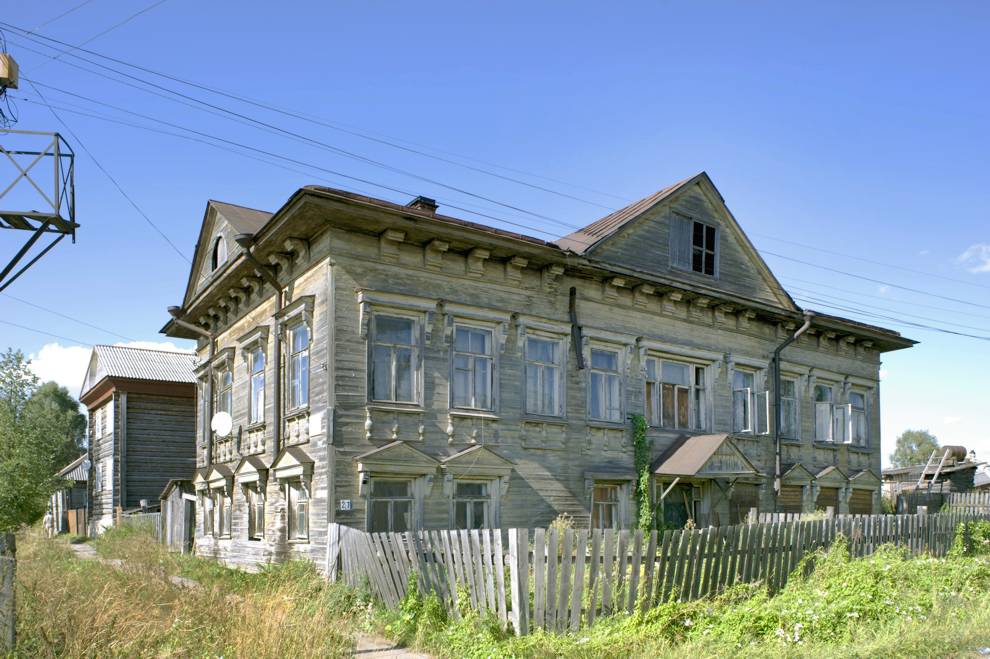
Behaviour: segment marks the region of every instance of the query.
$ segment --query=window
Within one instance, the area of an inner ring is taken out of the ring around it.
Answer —
[[[818,441],[829,442],[833,441],[833,420],[832,389],[829,385],[816,384],[814,388],[815,416],[815,439]]]
[[[301,478],[286,482],[287,517],[288,521],[288,540],[308,540],[309,496],[309,490]]]
[[[780,400],[781,408],[781,435],[790,438],[799,438],[798,404],[796,392],[796,381],[791,379],[782,379],[780,383],[781,385]]]
[[[231,497],[227,496],[222,488],[214,489],[212,494],[214,513],[215,531],[215,535],[221,537],[230,537],[231,533]]]
[[[589,415],[591,419],[612,422],[622,422],[621,401],[621,382],[619,372],[619,352],[614,350],[598,349],[592,349],[591,354],[590,389],[590,396]]]
[[[707,400],[705,394],[705,367],[654,358],[649,358],[646,362],[646,379],[645,404],[647,419],[650,426],[666,428],[701,430],[707,427]]]
[[[214,510],[213,499],[205,494],[201,494],[200,497],[201,504],[203,511],[203,516],[202,531],[204,535],[216,535],[214,521]]]
[[[861,392],[851,392],[849,397],[850,403],[849,407],[850,427],[850,442],[855,445],[860,446],[868,446],[869,442],[868,420],[866,406],[866,396]]]
[[[417,401],[418,361],[418,334],[415,320],[410,318],[381,315],[375,315],[374,320],[374,342],[372,352],[371,379],[371,398],[375,401],[400,402],[412,403]]]
[[[250,393],[249,400],[249,423],[256,424],[264,421],[265,396],[265,353],[263,348],[259,346],[250,351],[249,358]]]
[[[755,375],[751,372],[738,370],[733,370],[733,431],[738,432],[754,432],[754,427],[753,411],[754,412]]]
[[[596,484],[593,490],[592,500],[591,523],[591,529],[619,529],[619,486]]]
[[[222,236],[218,236],[215,241],[213,248],[211,264],[211,270],[215,270],[226,262],[227,258],[227,248],[225,240]]]
[[[232,373],[229,367],[225,366],[220,372],[217,377],[216,412],[225,412],[229,414],[232,412]]]
[[[289,369],[289,391],[288,404],[290,410],[304,407],[308,405],[309,387],[309,359],[310,337],[309,326],[305,323],[299,323],[289,329],[289,344],[290,348]]]
[[[492,330],[457,325],[454,335],[452,403],[453,407],[487,410],[493,410],[494,360],[492,346]]]
[[[104,415],[104,435],[112,435],[114,431],[114,404],[112,400],[103,407]]]
[[[248,540],[261,540],[264,538],[265,520],[265,495],[259,483],[255,483],[245,487],[245,492],[247,501],[248,529]]]
[[[563,416],[562,385],[562,361],[563,353],[561,340],[528,336],[525,344],[526,409],[526,413],[553,416]]]
[[[453,505],[454,529],[477,529],[490,528],[490,499],[488,483],[478,482],[455,482]]]
[[[369,532],[403,532],[411,530],[413,526],[413,502],[411,481],[407,480],[379,479],[373,479],[369,505]]]
[[[679,216],[674,216],[671,221],[670,242],[670,259],[672,267],[711,276],[716,276],[718,271],[718,227]]]

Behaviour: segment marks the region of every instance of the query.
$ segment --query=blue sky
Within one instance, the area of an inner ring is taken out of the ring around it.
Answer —
[[[580,197],[569,199],[158,79],[163,84],[369,158],[575,226],[701,170],[708,170],[736,216],[788,290],[818,300],[801,304],[884,324],[922,341],[918,347],[885,357],[882,390],[885,455],[905,427],[929,428],[945,443],[964,444],[990,459],[990,434],[985,425],[989,342],[943,334],[825,307],[824,303],[990,337],[990,240],[986,65],[990,58],[986,36],[990,7],[985,3],[641,3],[321,3],[202,2],[167,0],[86,45],[92,50],[379,137]],[[543,236],[567,233],[563,226],[294,140],[229,121],[72,67],[96,68],[66,55],[52,62],[53,51],[6,30],[10,52],[74,132],[161,230],[190,256],[208,198],[274,210],[301,184],[332,184],[403,202],[407,196],[295,164],[296,173],[204,145],[80,115],[69,108],[148,125],[144,120],[67,95],[58,88],[328,169],[504,218]],[[0,346],[14,346],[36,356],[40,373],[78,387],[86,351],[74,342],[159,341],[166,306],[180,302],[189,267],[122,197],[76,143],[79,242],[59,246],[7,292],[113,331],[120,337],[39,310],[0,294],[0,319],[57,334],[59,338],[0,324]],[[10,4],[0,20],[78,45],[154,3],[94,0],[54,21],[80,0]],[[28,83],[13,94],[23,129],[63,130],[37,99]],[[893,284],[884,285],[805,265],[768,252]],[[2,255],[14,251],[13,237],[3,235]],[[920,289],[958,302],[896,288]]]

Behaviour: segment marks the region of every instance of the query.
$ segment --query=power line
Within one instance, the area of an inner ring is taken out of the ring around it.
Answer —
[[[990,286],[974,282],[899,265],[875,260],[802,243],[758,232],[752,232],[751,235],[824,253],[860,261],[871,264],[935,278],[985,289],[990,289]]]
[[[62,340],[83,345],[91,345],[93,343],[71,338],[43,330],[41,330],[16,323],[0,319],[0,323],[18,328],[24,330],[50,336]]]
[[[29,34],[33,34],[42,28],[47,26],[61,19],[93,2],[93,0],[84,0],[84,1],[74,6],[52,18],[40,24],[31,30],[30,30]]]
[[[570,228],[569,224],[559,219],[509,203],[419,174],[296,132],[216,104],[205,101],[181,92],[79,56],[68,51],[61,51],[91,64],[193,102],[245,120],[257,125],[262,126],[299,139],[339,155],[366,163],[376,167],[447,189],[451,191],[556,224]],[[35,38],[29,36],[30,41]]]
[[[12,295],[8,293],[1,293],[6,297],[21,303],[52,314],[77,323],[123,339],[129,341],[135,341],[137,340],[91,323],[45,307]]]
[[[990,341],[990,336],[975,335],[905,320],[860,309],[834,304],[819,302],[822,306],[829,308],[836,309],[848,313],[860,314],[867,317],[879,319],[887,321],[893,324],[900,325],[958,336],[981,340]],[[805,299],[798,296],[798,299]]]
[[[921,320],[925,320],[961,328],[987,332],[990,332],[990,328],[966,325],[943,320],[944,319],[923,316],[885,307],[875,306],[870,308],[877,311],[884,311]],[[856,302],[820,293],[806,291],[798,294],[804,299],[822,303],[830,302],[836,302],[846,304],[860,304]]]
[[[100,170],[111,182],[118,191],[145,220],[170,246],[179,256],[191,264],[191,260],[167,236],[126,192],[118,182],[93,154],[79,137],[47,102],[44,96],[30,80],[25,78],[56,119],[74,139]]]
[[[764,250],[760,250],[761,254],[768,255],[842,275],[855,278],[920,294],[958,303],[984,308],[990,309],[990,305],[981,304],[972,301],[949,297],[938,294],[893,283],[887,281],[851,273],[827,266],[808,262],[800,259],[769,251]]]
[[[147,73],[263,109],[360,138],[368,141],[425,157],[559,196],[591,205],[611,211],[616,209],[591,200],[509,176],[439,156],[397,143],[398,138],[378,137],[322,119],[276,106],[231,92],[178,77],[81,47],[83,45],[75,46],[48,36],[39,34],[42,39]],[[490,163],[484,163],[495,167],[527,176],[544,179],[618,199],[628,204],[621,196],[558,180]],[[24,33],[24,29],[7,23],[1,23]],[[400,140],[412,144],[417,144],[406,140]],[[30,37],[30,32],[24,36]],[[84,61],[91,61],[80,57]]]

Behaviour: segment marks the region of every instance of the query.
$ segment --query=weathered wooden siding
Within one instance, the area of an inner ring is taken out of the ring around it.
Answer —
[[[127,404],[126,419],[125,488],[123,505],[124,509],[137,507],[143,499],[154,505],[169,480],[189,478],[195,467],[195,400],[190,397],[181,397],[128,393],[126,398]]]
[[[91,409],[89,416],[90,438],[90,454],[91,466],[89,482],[89,518],[92,532],[96,532],[112,524],[114,508],[117,504],[117,492],[119,492],[119,471],[116,458],[119,452],[116,442],[116,432],[118,425],[116,415],[117,411],[116,396],[103,405],[114,415],[114,421],[111,427],[98,424],[99,408]],[[108,460],[110,465],[109,476],[104,478],[100,484],[95,477],[96,470],[101,468]],[[101,432],[101,428],[106,428],[106,432]],[[98,490],[97,484],[102,485]]]

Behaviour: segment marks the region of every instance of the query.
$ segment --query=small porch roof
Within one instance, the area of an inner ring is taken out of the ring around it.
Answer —
[[[738,448],[727,433],[693,436],[682,436],[653,463],[653,474],[665,476],[719,478],[734,478],[744,476],[761,476],[759,471]]]

